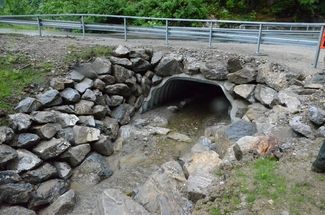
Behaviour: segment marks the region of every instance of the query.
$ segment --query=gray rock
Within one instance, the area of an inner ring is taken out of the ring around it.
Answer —
[[[91,142],[99,140],[100,136],[100,131],[99,129],[82,126],[74,126],[73,129],[75,144],[81,144],[89,142]]]
[[[75,104],[75,111],[77,115],[89,115],[93,113],[93,110],[92,109],[94,105],[94,102],[90,101],[82,100],[81,101]]]
[[[225,63],[220,61],[216,61],[214,62],[208,62],[204,64],[202,64],[200,70],[202,74],[203,74],[205,78],[213,80],[220,80],[218,81],[226,80],[227,78],[228,72],[227,67]]]
[[[99,79],[96,79],[94,82],[94,88],[99,90],[103,91],[106,85],[107,84],[103,81]]]
[[[142,58],[148,61],[150,61],[151,58],[153,54],[153,50],[151,49],[135,48],[137,49],[132,49],[129,54],[129,57],[132,58]]]
[[[58,215],[67,214],[67,213],[72,211],[74,207],[76,200],[76,195],[74,191],[72,190],[70,190],[65,193],[57,198],[53,203],[44,209],[42,209],[39,213],[39,215]]]
[[[259,103],[255,103],[248,106],[248,108],[247,113],[246,111],[245,115],[249,120],[254,121],[259,120],[257,119],[264,118],[265,116],[265,114],[268,110],[265,106]]]
[[[310,80],[309,81],[310,84],[319,84],[323,86],[325,85],[325,71],[323,70],[324,71],[314,74]]]
[[[109,85],[105,87],[105,92],[110,95],[114,95],[127,96],[131,95],[131,91],[130,89],[127,85],[122,83],[117,83],[119,84]]]
[[[116,82],[121,83],[125,83],[127,79],[133,78],[132,77],[134,73],[134,72],[123,67],[118,65],[114,65],[113,68],[113,74],[116,80]]]
[[[202,63],[198,61],[197,60],[196,58],[192,58],[188,57],[188,59],[187,57],[184,63],[184,72],[187,74],[192,75],[199,74],[200,72],[200,68]]]
[[[325,126],[322,126],[318,128],[318,132],[321,137],[325,137]]]
[[[63,128],[68,127],[70,127],[76,125],[76,124],[79,120],[79,119],[76,115],[72,114],[62,113],[58,112],[57,115],[57,123],[59,123]]]
[[[297,95],[294,93],[290,91],[286,90],[282,90],[278,93],[278,97],[280,104],[281,104],[285,105],[290,113],[294,113],[299,112],[299,111],[301,107],[301,103]]]
[[[16,183],[22,180],[21,179],[21,178],[17,172],[13,170],[6,170],[4,171],[0,171],[0,185],[5,184],[12,183]]]
[[[277,102],[277,93],[274,89],[267,87],[263,85],[258,84],[255,89],[254,94],[255,98],[263,104],[270,107],[275,105]]]
[[[308,116],[310,121],[311,121],[317,125],[321,125],[325,123],[325,110],[322,109],[314,106],[310,106],[312,107],[309,107],[308,112]]]
[[[93,143],[92,146],[93,150],[103,155],[108,156],[112,155],[114,151],[114,145],[110,138],[108,137],[109,136],[101,135],[99,140]]]
[[[99,76],[100,81],[101,80],[108,85],[114,84],[116,81],[114,76],[110,75],[101,75],[103,76]]]
[[[67,179],[71,177],[72,173],[72,169],[69,164],[68,164],[65,162],[54,162],[54,165],[58,174],[58,176],[62,179]]]
[[[97,57],[94,61],[93,63],[92,61],[92,65],[91,65],[93,69],[98,75],[102,75],[111,74],[111,62],[107,59],[99,57]]]
[[[92,68],[92,63],[81,63],[83,64],[76,65],[73,69],[84,76],[88,78],[93,79],[97,78],[98,75],[94,70],[93,66]]]
[[[93,87],[93,80],[89,79],[90,78],[86,78],[81,82],[74,85],[76,86],[74,86],[76,90],[80,93],[84,93],[87,89],[89,89]]]
[[[155,75],[154,75],[152,79],[152,84],[155,86],[161,83],[163,79],[162,77]]]
[[[117,65],[125,67],[130,68],[132,67],[132,63],[129,59],[125,58],[121,58],[115,57],[111,56],[113,57],[110,57],[110,61],[113,63],[113,67]]]
[[[155,68],[155,73],[160,76],[164,77],[173,75],[183,73],[183,65],[173,56],[170,55],[163,57]]]
[[[119,125],[118,120],[113,118],[108,117],[104,117],[106,118],[104,119],[101,126],[99,127],[102,132],[106,135],[108,136],[113,140],[115,140],[117,138],[119,129]]]
[[[128,56],[130,52],[129,48],[125,47],[127,46],[119,45],[115,50],[114,49],[112,53],[114,56],[121,57],[128,57]]]
[[[32,210],[30,210],[24,207],[18,206],[4,206],[0,208],[0,214],[7,215],[36,215],[36,213]]]
[[[141,87],[142,91],[145,96],[148,96],[149,93],[151,88],[151,82],[148,78],[144,76],[143,78],[142,76],[141,83]]]
[[[0,202],[3,202],[11,204],[20,204],[29,202],[30,199],[32,194],[33,188],[33,187],[31,184],[27,183],[22,183],[18,184],[14,183],[7,183],[9,184],[0,185]]]
[[[300,116],[296,116],[291,119],[289,123],[290,127],[296,132],[306,137],[314,139],[314,135],[310,126],[302,122],[302,117]]]
[[[128,124],[130,122],[131,118],[132,115],[133,117],[134,111],[134,107],[128,104],[124,103],[125,104],[122,104],[113,110],[111,115],[113,116],[111,117],[117,119],[120,124],[123,125]]]
[[[133,58],[131,59],[132,65],[132,70],[136,72],[142,73],[147,71],[147,70],[151,69],[151,64],[146,60],[142,58]]]
[[[240,57],[232,57],[228,59],[227,64],[227,68],[229,72],[229,73],[233,73],[238,71],[242,69],[241,62],[239,58]]]
[[[104,190],[100,196],[97,201],[97,205],[94,214],[97,215],[113,215],[117,214],[130,215],[149,215],[150,213],[144,209],[145,208],[124,194],[119,190],[115,189],[106,189],[108,190]]]
[[[61,195],[65,193],[69,188],[69,186],[68,182],[61,179],[51,179],[40,184],[36,189],[32,199],[29,203],[29,207],[32,208],[36,208],[36,207],[52,203]]]
[[[164,55],[164,53],[159,51],[160,52],[154,52],[151,59],[151,64],[155,66],[156,65],[158,64],[163,57]]]
[[[96,120],[97,119],[99,120],[105,118],[106,115],[109,114],[110,110],[108,109],[109,108],[102,105],[97,105],[93,107],[93,114]]]
[[[64,90],[65,88],[73,86],[74,82],[74,81],[70,79],[62,78],[58,77],[60,78],[55,78],[51,79],[50,84],[51,87],[59,91]]]
[[[174,132],[172,132],[168,134],[167,137],[168,138],[176,141],[183,142],[188,142],[188,143],[192,142],[192,139],[186,135],[180,133]]]
[[[36,111],[31,114],[32,120],[36,122],[37,123],[41,124],[50,123],[56,123],[57,119],[57,112],[55,111]]]
[[[66,151],[60,156],[61,159],[67,162],[73,167],[77,166],[78,165],[83,161],[86,156],[90,151],[91,148],[89,144],[82,144],[70,148]]]
[[[101,155],[93,152],[74,170],[72,178],[72,181],[84,185],[94,185],[99,183],[100,181],[109,177],[113,174],[113,172],[108,165],[108,164],[105,158]]]
[[[55,90],[49,90],[45,92],[36,96],[38,100],[43,106],[48,107],[59,105],[62,103],[62,99],[60,95],[59,91]]]
[[[71,103],[75,103],[79,101],[81,96],[80,95],[78,91],[74,89],[70,88],[67,88],[63,90],[60,94],[63,99],[67,102]]]
[[[158,170],[151,175],[145,183],[136,190],[136,194],[133,199],[142,205],[152,214],[190,214],[188,210],[191,205],[189,201],[185,198],[181,196],[180,190],[183,189],[186,181],[182,168],[176,161],[171,161],[162,165],[161,169]]]
[[[54,123],[49,123],[41,126],[37,126],[33,128],[37,135],[43,139],[50,139],[55,136],[58,131],[61,130],[62,126],[61,128],[60,124]]]
[[[116,95],[112,95],[114,96],[109,97],[108,104],[108,106],[113,107],[119,106],[119,105],[123,103],[124,99],[123,96]]]
[[[73,128],[71,127],[66,127],[68,128],[61,129],[57,134],[57,138],[62,138],[69,142],[73,143],[74,141],[74,137]]]
[[[42,182],[48,179],[52,178],[57,175],[56,169],[55,167],[48,163],[45,163],[45,164],[36,169],[32,170],[29,171],[23,174],[22,177],[26,183],[37,184]]]
[[[21,131],[26,130],[30,128],[32,122],[31,121],[31,117],[29,115],[22,113],[16,113],[18,114],[13,114],[9,115],[9,123],[11,127],[15,130]]]
[[[82,99],[85,100],[94,101],[92,102],[96,101],[96,94],[91,90],[89,89],[88,88],[82,96]]]
[[[73,114],[75,113],[74,109],[74,105],[60,105],[62,106],[57,106],[49,108],[50,109],[45,109],[45,111],[49,111],[52,110],[61,112],[66,113]]]
[[[18,156],[19,157],[15,159],[9,163],[8,162],[7,168],[10,170],[15,170],[19,173],[23,171],[31,170],[32,169],[36,167],[42,163],[42,160],[37,157],[36,155],[29,151],[24,149],[19,149],[17,150]]]
[[[14,132],[11,128],[4,126],[0,126],[0,144],[9,143],[13,140],[14,136]]]
[[[65,140],[61,138],[58,139],[54,138],[48,141],[43,141],[38,144],[33,150],[33,152],[45,160],[48,159],[55,157],[56,157],[61,154],[68,149],[71,145],[70,143]]]
[[[79,120],[80,118],[79,122],[82,126],[83,125],[91,127],[95,127],[96,123],[95,125],[95,121],[94,116],[79,116]]]
[[[18,155],[16,151],[16,150],[9,146],[8,145],[0,144],[0,167],[3,166],[10,161],[18,157]]]
[[[74,70],[73,70],[69,73],[68,78],[73,80],[74,81],[80,82],[81,81],[85,78],[85,76]]]
[[[229,81],[238,84],[245,84],[250,83],[254,81],[257,75],[257,70],[254,66],[250,64],[246,64],[244,68],[238,71],[228,74],[227,77]]]
[[[254,102],[255,99],[253,97],[253,93],[254,91],[256,86],[252,84],[241,84],[243,85],[238,85],[234,87],[234,91],[236,94],[250,102]]]
[[[18,103],[18,104],[15,108],[15,110],[21,112],[26,113],[30,113],[39,109],[42,107],[42,103],[35,99],[36,98],[27,97]]]
[[[239,120],[234,122],[230,125],[228,126],[227,127],[225,131],[225,134],[228,139],[232,141],[236,141],[242,137],[247,136],[253,136],[257,131],[255,123],[251,123],[243,120]]]
[[[276,90],[279,91],[283,89],[287,88],[288,84],[287,77],[286,79],[286,74],[282,72],[274,72],[272,68],[274,64],[270,63],[269,63],[261,65],[258,69],[258,73],[256,79],[257,82],[259,83],[263,83]]]

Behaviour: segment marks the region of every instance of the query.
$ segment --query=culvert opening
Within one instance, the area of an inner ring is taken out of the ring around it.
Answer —
[[[152,88],[150,94],[145,101],[142,107],[142,113],[161,106],[170,106],[177,109],[179,125],[184,118],[195,118],[205,120],[205,122],[201,121],[206,126],[210,126],[222,121],[225,122],[230,122],[230,111],[232,107],[222,88],[218,83],[204,80],[191,80],[179,78],[171,78],[157,86]]]

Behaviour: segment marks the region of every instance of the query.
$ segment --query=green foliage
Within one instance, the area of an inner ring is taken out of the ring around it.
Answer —
[[[111,48],[103,46],[97,46],[86,48],[79,48],[75,46],[72,45],[68,47],[69,53],[69,54],[65,56],[65,62],[69,64],[72,63],[83,61],[87,61],[95,57],[107,57],[111,56],[112,51]]]
[[[222,214],[220,209],[215,207],[213,207],[212,209],[211,207],[210,214],[213,215],[221,215]]]

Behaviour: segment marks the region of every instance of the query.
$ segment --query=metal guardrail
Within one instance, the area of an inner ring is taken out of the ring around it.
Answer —
[[[260,48],[261,44],[296,45],[315,47],[315,58],[313,64],[316,69],[320,52],[320,45],[325,23],[302,23],[268,22],[256,22],[244,21],[222,20],[190,19],[166,18],[127,16],[94,14],[41,14],[39,15],[18,15],[0,16],[0,23],[22,25],[37,26],[41,37],[43,27],[50,28],[73,30],[78,30],[82,31],[82,35],[85,36],[86,31],[96,31],[103,32],[122,33],[125,41],[126,41],[129,35],[144,35],[152,37],[164,38],[167,46],[170,39],[207,40],[210,48],[213,42],[222,41],[226,41],[246,43],[256,43],[256,54],[260,54]],[[109,21],[110,19],[119,20],[120,24],[102,23],[86,23],[85,18],[89,17],[101,17],[105,18]],[[156,21],[165,25],[147,27],[134,25],[129,23],[135,20]],[[203,27],[188,27],[188,25],[194,23]],[[66,21],[68,17],[79,21]]]

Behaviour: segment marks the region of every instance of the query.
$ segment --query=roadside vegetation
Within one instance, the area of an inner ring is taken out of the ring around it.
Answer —
[[[207,18],[230,19],[275,21],[273,20],[296,21],[307,21],[318,20],[325,17],[325,1],[319,0],[263,0],[259,1],[249,0],[167,0],[163,1],[149,0],[82,0],[84,1],[76,0],[11,0],[6,2],[4,7],[0,10],[0,14],[43,14],[72,13],[86,13],[105,14],[128,15],[144,16],[163,17],[186,18],[196,18],[200,19]],[[103,18],[90,19],[86,21],[100,21],[104,22],[109,20]]]
[[[257,211],[267,214],[279,214],[283,211],[287,211],[291,214],[296,215],[304,214],[308,211],[312,214],[325,214],[325,196],[317,194],[319,188],[323,186],[325,182],[325,175],[319,175],[309,179],[303,177],[304,171],[290,175],[290,173],[282,170],[284,163],[272,159],[264,158],[260,158],[251,162],[236,167],[230,171],[220,170],[215,175],[223,178],[226,174],[228,178],[224,190],[216,194],[215,200],[201,206],[211,215],[231,214],[244,208],[254,215]],[[295,165],[291,163],[289,165]],[[300,174],[299,176],[295,174]]]

